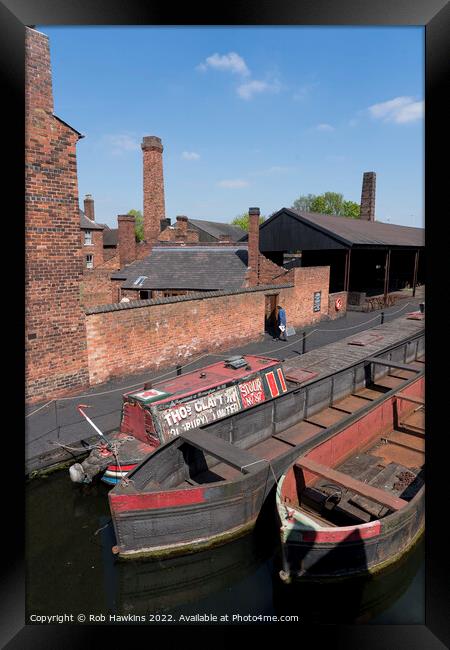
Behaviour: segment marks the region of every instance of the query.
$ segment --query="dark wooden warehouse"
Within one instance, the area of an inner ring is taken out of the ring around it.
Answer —
[[[283,265],[288,254],[301,253],[301,266],[330,265],[330,292],[346,291],[353,292],[363,292],[368,296],[382,294],[386,297],[388,293],[408,287],[413,288],[414,296],[416,285],[424,283],[425,234],[423,229],[360,219],[352,219],[340,216],[305,212],[282,208],[260,226],[259,250],[276,264]]]

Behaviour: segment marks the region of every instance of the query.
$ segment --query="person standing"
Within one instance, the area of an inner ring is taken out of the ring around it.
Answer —
[[[283,341],[287,341],[286,332],[286,313],[283,307],[279,305],[277,308],[278,312],[277,316],[278,332],[278,338]]]

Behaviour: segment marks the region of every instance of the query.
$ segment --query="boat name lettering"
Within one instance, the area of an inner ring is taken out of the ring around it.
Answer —
[[[239,384],[239,388],[244,408],[249,407],[261,402],[265,401],[265,395],[263,386],[262,381],[260,377],[256,377],[256,378],[244,383]]]

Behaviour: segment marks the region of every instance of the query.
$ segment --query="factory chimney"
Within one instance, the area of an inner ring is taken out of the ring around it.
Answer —
[[[160,138],[155,136],[145,136],[141,144],[143,152],[143,216],[144,238],[148,243],[153,243],[157,241],[160,230],[161,220],[165,219],[164,183],[163,176],[163,163],[162,158],[163,146]]]
[[[376,172],[365,172],[363,175],[363,179],[361,199],[360,210],[360,216],[361,220],[375,221],[375,209],[376,187]]]
[[[254,286],[258,284],[259,270],[259,231],[260,209],[256,207],[249,207],[249,220],[248,243],[248,261],[249,273],[248,282],[250,286]]]

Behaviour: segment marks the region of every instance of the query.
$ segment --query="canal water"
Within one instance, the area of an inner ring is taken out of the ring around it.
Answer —
[[[71,482],[67,471],[59,471],[42,478],[35,478],[27,484],[26,499],[26,616],[64,614],[96,616],[99,623],[108,622],[108,614],[127,616],[135,622],[140,615],[153,615],[177,622],[179,615],[227,615],[231,624],[233,615],[248,617],[297,615],[300,623],[424,624],[424,548],[421,542],[396,565],[375,578],[349,579],[333,585],[304,583],[285,585],[278,577],[279,567],[277,537],[273,503],[268,502],[253,533],[216,549],[169,560],[119,562],[110,551],[115,541],[107,500],[108,487],[101,483],[78,485]]]

